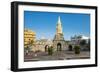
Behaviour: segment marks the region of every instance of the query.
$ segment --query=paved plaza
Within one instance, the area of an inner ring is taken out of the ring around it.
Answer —
[[[79,59],[89,59],[90,57],[90,52],[88,51],[81,51],[80,54],[75,54],[74,51],[58,51],[54,52],[51,56],[50,54],[49,56],[47,52],[41,52],[33,53],[33,52],[26,55],[25,54],[24,60],[25,62],[34,61],[41,61],[54,60],[66,60]]]

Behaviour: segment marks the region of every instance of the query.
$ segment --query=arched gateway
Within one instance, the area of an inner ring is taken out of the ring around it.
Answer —
[[[61,51],[62,50],[62,46],[61,43],[58,43],[57,46],[57,51]]]
[[[49,52],[48,51],[49,46],[47,44],[45,47],[45,52]]]
[[[60,17],[58,17],[58,20],[56,28],[56,33],[53,40],[53,46],[55,50],[60,51],[64,49],[65,48],[66,48],[65,42],[66,43],[64,39],[64,37],[62,29],[62,25]]]

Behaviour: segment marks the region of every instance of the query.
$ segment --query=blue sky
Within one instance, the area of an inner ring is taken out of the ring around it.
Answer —
[[[24,11],[24,28],[30,29],[34,31],[35,33],[36,31],[36,38],[39,39],[42,37],[45,37],[47,39],[53,39],[56,32],[56,28],[59,15],[60,16],[62,24],[63,30],[63,32],[65,40],[70,40],[70,37],[76,35],[81,35],[88,36],[89,38],[90,34],[90,15],[88,14],[70,13],[60,13],[56,12],[58,13],[52,12],[38,12],[28,11]]]

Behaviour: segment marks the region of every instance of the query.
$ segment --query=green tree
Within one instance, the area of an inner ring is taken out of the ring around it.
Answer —
[[[53,53],[53,47],[49,47],[48,50],[48,55],[52,55]]]
[[[81,40],[80,43],[81,47],[82,46],[86,45],[86,40]]]
[[[74,46],[75,54],[80,54],[80,46]]]

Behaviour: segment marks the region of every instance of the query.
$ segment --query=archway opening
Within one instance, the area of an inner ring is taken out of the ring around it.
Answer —
[[[48,51],[49,46],[47,44],[45,47],[45,52],[49,52]]]
[[[61,51],[62,50],[62,46],[61,43],[58,43],[57,46],[57,51]]]

